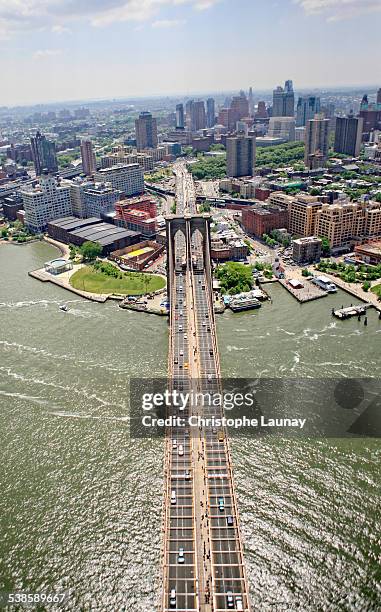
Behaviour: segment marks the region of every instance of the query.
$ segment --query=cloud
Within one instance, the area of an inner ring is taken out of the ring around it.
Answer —
[[[37,30],[43,28],[47,28],[58,34],[66,33],[67,24],[77,21],[85,21],[96,27],[105,26],[115,23],[126,22],[142,22],[149,21],[157,17],[157,21],[166,21],[159,18],[161,10],[174,10],[184,5],[197,10],[205,10],[218,4],[221,0],[106,0],[55,0],[0,0],[0,29],[5,29],[13,33],[22,30]],[[172,21],[169,16],[167,21]]]
[[[294,0],[294,3],[302,7],[308,15],[316,15],[321,14],[325,15],[328,21],[336,21],[353,18],[364,14],[368,14],[377,12],[381,12],[381,0]]]
[[[215,5],[221,1],[219,0],[198,0],[195,4],[195,8],[200,11],[207,10],[211,8]]]
[[[185,24],[187,20],[159,20],[155,21],[151,24],[153,28],[172,28],[180,26]]]
[[[63,51],[59,49],[42,49],[44,50],[39,50],[34,53],[33,55],[33,59],[35,60],[46,59],[44,58],[54,57],[60,55]]]
[[[58,25],[53,25],[51,29],[52,32],[57,34],[59,35],[66,34],[71,32],[70,28],[57,24]]]

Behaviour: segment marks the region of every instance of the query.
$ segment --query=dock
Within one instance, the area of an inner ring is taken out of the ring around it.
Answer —
[[[365,315],[368,308],[372,306],[369,304],[362,304],[360,305],[345,307],[340,308],[342,309],[332,309],[332,315],[339,319],[344,320],[348,318],[355,317],[359,317]]]
[[[302,281],[306,283],[306,284],[299,288],[294,287],[287,282],[287,279],[278,279],[279,283],[300,303],[304,303],[325,297],[329,294],[315,285],[314,285],[309,281]]]

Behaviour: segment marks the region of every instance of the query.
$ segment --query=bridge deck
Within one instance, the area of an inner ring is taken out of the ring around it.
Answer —
[[[243,555],[243,551],[227,431],[202,426],[170,428],[167,432],[165,458],[165,482],[163,556],[163,583],[162,612],[172,611],[223,612],[233,609],[251,611]],[[191,231],[191,215],[196,213],[193,181],[184,168],[180,168],[177,178],[177,214],[183,216],[184,231],[168,241],[168,261],[169,287],[171,301],[169,367],[169,387],[181,391],[206,392],[220,392],[220,365],[215,329],[209,244],[209,222],[205,221],[204,248],[199,234]],[[175,408],[168,409],[171,416],[218,417],[224,415],[221,407],[195,405],[180,412]],[[176,601],[171,603],[171,589],[175,589]],[[222,498],[224,506],[222,510],[218,501]],[[179,554],[179,549],[183,549],[183,559]],[[240,599],[243,607],[238,608]]]

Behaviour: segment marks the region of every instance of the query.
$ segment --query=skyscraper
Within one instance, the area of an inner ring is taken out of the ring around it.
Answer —
[[[204,101],[194,101],[192,105],[191,114],[191,131],[197,131],[206,128],[206,120],[205,105]]]
[[[254,176],[256,152],[256,138],[254,137],[236,136],[238,137],[231,137],[226,139],[227,157],[227,173],[228,177]]]
[[[254,102],[253,93],[253,89],[251,86],[249,89],[248,103],[249,101],[249,116],[252,117],[254,116]]]
[[[184,129],[185,125],[184,109],[184,105],[181,103],[176,105],[176,128],[179,129]]]
[[[55,143],[50,141],[37,130],[36,136],[31,138],[31,143],[32,155],[36,173],[39,177],[45,169],[46,170],[53,173],[58,171],[58,167]]]
[[[255,117],[258,118],[268,118],[268,114],[265,102],[263,101],[259,101],[258,103],[257,112],[255,113]]]
[[[381,106],[381,87],[380,87],[377,93],[376,103]]]
[[[232,124],[235,125],[237,121],[240,121],[241,119],[249,116],[249,105],[248,100],[243,91],[239,96],[233,97],[230,107],[230,115]]]
[[[352,114],[347,117],[337,117],[336,120],[335,136],[334,151],[338,153],[345,154],[355,157],[358,157],[360,153],[363,125],[363,117],[354,117]]]
[[[186,126],[189,131],[192,131],[192,112],[194,101],[193,99],[186,101],[185,110],[185,112]]]
[[[157,123],[156,119],[152,117],[151,113],[147,112],[142,112],[139,116],[135,121],[136,139],[138,152],[147,148],[156,148],[158,144],[157,127]]]
[[[296,126],[299,127],[306,126],[307,122],[311,119],[313,119],[316,114],[320,113],[320,98],[315,96],[309,96],[307,97],[299,97],[297,107]]]
[[[286,116],[294,116],[294,107],[295,103],[293,87],[293,83],[290,79],[285,82],[285,86],[284,90],[280,85],[273,91],[273,117]]]
[[[81,151],[82,164],[83,172],[88,176],[93,175],[96,170],[96,158],[93,149],[92,142],[89,140],[82,140],[80,147]]]
[[[367,94],[364,94],[360,105],[360,110],[367,110],[369,105],[368,97]]]
[[[208,128],[212,128],[215,124],[215,100],[212,98],[208,98],[207,101],[207,126]]]
[[[305,156],[304,160],[306,166],[310,169],[321,167],[324,167],[327,159],[328,151],[328,132],[330,120],[325,118],[321,115],[316,115],[314,119],[309,120],[306,129]]]

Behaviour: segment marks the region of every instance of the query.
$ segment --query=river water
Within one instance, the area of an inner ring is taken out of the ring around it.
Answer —
[[[68,591],[69,597],[63,609],[150,612],[155,611],[160,558],[162,494],[162,441],[128,439],[128,378],[166,376],[168,331],[165,319],[119,309],[115,303],[97,304],[82,300],[58,287],[33,280],[26,274],[57,254],[54,248],[41,242],[24,246],[0,245],[0,518],[0,591]],[[378,610],[381,606],[379,562],[381,523],[379,500],[381,442],[377,440],[295,440],[265,439],[232,441],[232,449],[250,585],[254,610]],[[269,289],[274,300],[255,313],[225,314],[218,318],[218,332],[223,376],[313,377],[381,376],[380,353],[381,325],[374,311],[369,313],[368,327],[354,320],[341,323],[330,318],[330,308],[351,301],[341,293],[301,306],[281,287],[273,284]],[[66,314],[58,310],[63,301],[70,307]]]

